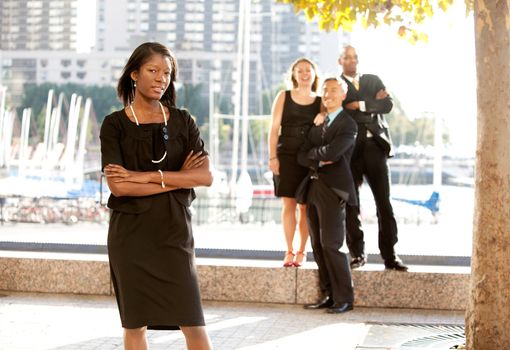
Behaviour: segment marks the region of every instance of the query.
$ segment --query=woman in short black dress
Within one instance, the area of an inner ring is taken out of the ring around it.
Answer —
[[[112,278],[124,332],[124,345],[126,349],[147,349],[146,329],[182,329],[189,349],[212,349],[205,327],[194,260],[194,247],[189,206],[194,198],[193,186],[209,186],[212,181],[209,164],[197,126],[187,111],[175,108],[175,94],[176,60],[167,47],[157,43],[145,43],[138,47],[129,58],[118,84],[117,90],[126,107],[106,117],[102,125],[100,134],[101,142],[102,165],[111,193],[107,206],[112,209],[108,235],[108,250]]]
[[[305,205],[296,204],[295,193],[299,184],[308,172],[308,169],[301,166],[297,163],[297,153],[316,117],[315,123],[320,123],[323,119],[318,115],[321,108],[321,98],[316,95],[318,84],[317,70],[315,65],[310,59],[300,58],[291,65],[290,72],[293,89],[279,92],[273,104],[271,124],[269,134],[269,167],[274,175],[275,195],[282,198],[282,221],[287,247],[287,252],[284,259],[283,266],[288,267],[293,266],[300,267],[305,257],[305,248],[308,237]],[[293,243],[297,222],[300,234],[300,240],[298,252],[294,252]],[[300,209],[296,218],[296,207]]]

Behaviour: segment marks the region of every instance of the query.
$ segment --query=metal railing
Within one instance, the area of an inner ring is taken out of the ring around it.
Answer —
[[[10,222],[14,223],[18,222],[31,223],[55,223],[74,224],[80,222],[88,222],[107,223],[109,219],[109,209],[100,205],[96,200],[89,198],[65,198],[43,197],[35,198],[15,196],[0,197],[0,222]]]
[[[35,198],[15,196],[0,197],[0,222],[51,223],[58,223],[73,224],[79,222],[86,222],[109,223],[109,209],[99,201],[89,198],[63,198],[45,197]],[[251,206],[247,212],[239,212],[236,205],[236,199],[217,197],[198,197],[193,203],[190,209],[192,213],[192,221],[194,225],[224,223],[256,223],[260,224],[271,223],[281,223],[281,201],[274,197],[253,198]]]
[[[247,212],[238,212],[235,198],[224,198],[218,197],[214,198],[208,197],[198,197],[193,203],[191,209],[193,214],[192,221],[194,225],[222,223],[224,222],[235,223],[244,223],[242,224],[255,223],[263,224],[270,223],[281,224],[281,199],[274,197],[261,197],[252,199],[252,204]]]

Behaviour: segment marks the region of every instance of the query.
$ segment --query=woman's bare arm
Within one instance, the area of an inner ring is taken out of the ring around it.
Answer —
[[[279,174],[279,161],[277,157],[277,146],[278,140],[281,124],[283,109],[285,98],[285,91],[280,91],[274,101],[272,108],[272,115],[268,138],[269,150],[269,169],[278,176]]]
[[[106,177],[108,186],[113,195],[117,197],[127,196],[131,196],[135,197],[152,195],[171,191],[176,189],[179,187],[167,186],[163,189],[160,184],[150,183],[121,182],[114,182],[114,178]],[[159,177],[159,173],[157,173]]]
[[[130,171],[119,165],[113,164],[108,164],[104,169],[108,186],[113,194],[118,197],[123,196],[144,196],[167,192],[180,188],[188,188],[203,185],[207,185],[207,172],[210,174],[208,158],[205,156],[201,156],[201,152],[194,154],[190,151],[181,169],[175,172],[163,172],[165,187],[161,187],[161,175],[158,171],[142,172]],[[191,178],[186,181],[180,181],[181,185],[171,184],[166,173],[182,173]],[[204,167],[205,164],[207,171],[197,170]],[[210,180],[212,183],[212,174]]]
[[[191,188],[199,186],[209,186],[212,184],[213,178],[212,174],[209,168],[209,158],[205,157],[201,165],[191,169],[185,169],[178,171],[167,171],[163,172],[163,177],[165,184],[172,186],[176,186],[180,188]],[[159,172],[157,178],[152,180],[156,182],[161,182],[161,178]]]

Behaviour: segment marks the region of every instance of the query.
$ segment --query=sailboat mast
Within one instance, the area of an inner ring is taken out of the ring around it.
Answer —
[[[251,0],[245,0],[244,30],[243,43],[244,48],[243,61],[242,108],[242,117],[241,156],[241,172],[247,172],[248,137],[249,115],[249,93],[250,71],[250,40],[251,6]]]
[[[231,166],[232,172],[230,182],[230,189],[231,195],[234,195],[237,177],[239,145],[239,118],[241,110],[241,89],[243,53],[244,16],[244,10],[245,0],[239,0],[238,23],[238,40],[236,70],[236,75],[235,90],[236,96],[234,108],[234,113],[232,143],[232,157]]]

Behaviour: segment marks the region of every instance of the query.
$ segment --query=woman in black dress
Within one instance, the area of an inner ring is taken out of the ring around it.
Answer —
[[[287,248],[287,252],[284,259],[283,266],[288,267],[293,266],[300,267],[305,257],[305,248],[308,237],[305,205],[297,204],[295,197],[296,190],[301,181],[308,174],[308,169],[301,166],[297,163],[297,153],[307,134],[308,130],[314,123],[319,124],[324,120],[318,115],[321,109],[321,99],[316,93],[318,85],[317,68],[311,60],[304,58],[300,58],[291,65],[290,72],[293,89],[279,92],[273,104],[271,124],[269,134],[269,167],[274,175],[275,195],[282,198],[282,222]],[[297,224],[300,234],[299,250],[294,253],[293,242]],[[296,207],[300,208],[296,217]]]
[[[189,207],[195,196],[193,186],[211,186],[212,177],[198,128],[187,111],[175,108],[175,81],[177,65],[173,54],[163,45],[156,43],[145,43],[135,49],[127,63],[118,84],[117,91],[126,108],[108,115],[103,122],[100,133],[103,170],[112,193],[107,204],[112,209],[108,235],[108,251],[112,279],[123,328],[125,349],[147,349],[146,329],[182,329],[189,349],[212,349],[205,327],[194,259],[194,245]]]

